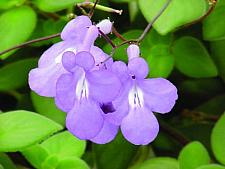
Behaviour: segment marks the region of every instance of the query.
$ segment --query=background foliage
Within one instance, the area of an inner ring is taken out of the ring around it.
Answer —
[[[28,71],[37,66],[37,61],[43,51],[59,40],[58,38],[36,43],[19,50],[15,50],[0,56],[0,161],[0,169],[24,169],[28,168],[49,169],[86,169],[90,168],[105,169],[225,169],[225,90],[224,86],[225,78],[225,0],[219,0],[215,8],[207,18],[198,20],[206,14],[210,6],[207,0],[172,0],[171,4],[156,22],[154,27],[141,44],[142,57],[148,62],[150,69],[149,77],[162,77],[167,78],[177,86],[179,93],[179,99],[173,111],[166,115],[157,115],[161,126],[160,132],[156,140],[148,146],[135,146],[129,143],[119,134],[113,142],[105,145],[97,145],[90,142],[80,141],[65,130],[65,114],[55,107],[53,99],[41,97],[30,91],[27,82]],[[81,11],[74,4],[83,2],[80,0],[0,0],[0,52],[26,41],[60,32],[69,19],[72,13],[81,14]],[[117,9],[123,9],[123,15],[119,15],[96,10],[92,21],[97,22],[108,17],[114,21],[114,25],[123,36],[128,39],[136,38],[141,34],[148,22],[152,20],[166,0],[101,0],[101,4]],[[115,52],[114,59],[127,61],[126,50],[126,44]],[[101,39],[96,43],[110,54],[111,46]],[[113,35],[109,35],[117,45],[121,41]]]

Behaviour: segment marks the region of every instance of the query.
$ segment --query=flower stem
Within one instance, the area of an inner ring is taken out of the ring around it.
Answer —
[[[116,36],[123,41],[127,41],[126,40],[117,30],[113,25],[112,27],[112,34],[113,32],[115,36]]]
[[[113,13],[117,13],[117,14],[121,15],[123,11],[121,10],[114,9],[112,8],[97,4],[95,5],[95,3],[89,2],[81,2],[83,3],[78,3],[77,6],[86,7],[84,8],[89,8],[94,9],[92,8],[96,9],[101,10],[107,12]],[[93,7],[95,6],[95,8]]]
[[[48,36],[36,39],[29,41],[26,42],[13,47],[8,49],[1,52],[0,51],[0,55],[2,55],[12,50],[13,50],[24,47],[30,44],[38,42],[47,40],[61,36],[60,35],[60,33],[56,33],[58,34],[55,34]]]
[[[209,4],[210,6],[207,12],[202,16],[196,20],[192,21],[192,22],[185,25],[182,27],[187,27],[194,24],[199,22],[203,20],[209,16],[215,8],[218,1],[216,0],[209,0]]]
[[[102,37],[114,48],[116,48],[116,46],[109,37],[105,34],[104,35],[104,31],[103,33],[100,29],[98,30]]]
[[[189,143],[190,141],[190,140],[177,130],[165,123],[166,122],[160,121],[160,124],[162,131],[169,135],[172,139],[173,138],[183,146]]]
[[[155,22],[162,14],[167,8],[172,0],[167,0],[167,1],[163,6],[158,13],[147,26],[141,35],[138,39],[138,42],[141,42],[145,37],[152,27],[152,26]]]
[[[95,2],[93,6],[88,15],[89,15],[89,16],[91,19],[93,15],[97,4],[99,3],[99,0],[95,0]]]

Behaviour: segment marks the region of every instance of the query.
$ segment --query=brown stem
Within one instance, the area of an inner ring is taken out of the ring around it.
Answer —
[[[112,27],[112,33],[114,33],[117,37],[123,41],[127,41],[117,30],[113,25]]]
[[[104,34],[104,31],[103,33],[100,29],[98,30],[102,37],[114,48],[116,48],[116,46],[106,34]]]
[[[176,140],[183,146],[189,143],[191,141],[181,133],[180,132],[176,130],[172,127],[168,125],[164,122],[160,121],[160,126],[162,131],[170,136],[170,137],[175,139]]]
[[[217,3],[217,0],[210,0],[211,3],[209,8],[207,12],[202,16],[196,20],[192,21],[192,22],[185,25],[182,27],[188,27],[189,26],[197,23],[200,22],[209,16],[213,11],[214,10]]]
[[[217,115],[212,115],[202,112],[194,110],[192,110],[184,109],[182,112],[182,116],[187,118],[191,118],[193,122],[194,121],[197,122],[208,121],[217,122],[220,117]]]
[[[2,55],[13,50],[24,47],[30,44],[42,41],[47,40],[61,36],[60,35],[60,33],[56,34],[55,34],[48,36],[36,39],[29,41],[26,42],[21,44],[8,49],[1,52],[0,51],[0,55]]]
[[[138,39],[135,39],[127,40],[121,35],[116,31],[115,34],[116,32],[115,36],[116,34],[121,40],[122,38],[123,42],[116,46],[116,48],[114,50],[126,44],[132,44],[132,43],[136,44],[140,45],[139,44],[145,37],[152,27],[152,26],[155,22],[162,14],[166,9],[172,0],[167,0],[167,1],[163,6],[158,13],[153,19],[147,26],[143,32]]]
[[[93,15],[97,4],[98,4],[100,0],[95,0],[94,6],[93,6],[88,15],[89,15],[89,16],[91,19]]]
[[[76,7],[79,8],[79,9],[83,15],[89,16],[88,15],[88,14],[83,7],[82,7],[77,4]]]

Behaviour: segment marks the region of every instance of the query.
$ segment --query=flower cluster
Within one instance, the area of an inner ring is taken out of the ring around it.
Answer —
[[[138,145],[145,145],[154,140],[158,133],[159,129],[159,124],[153,112],[164,113],[171,111],[177,98],[177,90],[175,86],[167,80],[162,78],[158,78],[146,79],[149,71],[148,66],[144,59],[139,56],[140,51],[137,45],[130,45],[127,50],[129,61],[127,65],[123,62],[119,61],[113,62],[113,59],[107,59],[109,56],[93,44],[99,36],[99,30],[105,34],[111,33],[112,24],[108,19],[104,20],[95,26],[87,16],[79,16],[66,25],[61,34],[62,41],[54,45],[44,52],[38,63],[38,68],[32,70],[29,74],[29,84],[32,90],[42,96],[50,97],[54,97],[57,107],[67,113],[66,122],[66,127],[72,134],[81,139],[90,140],[96,143],[102,144],[107,143],[114,139],[120,128],[125,138],[132,143]]]

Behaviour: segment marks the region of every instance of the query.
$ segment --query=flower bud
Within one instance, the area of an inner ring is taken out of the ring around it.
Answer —
[[[105,19],[103,20],[96,25],[104,34],[109,34],[112,30],[112,26],[113,24],[109,19]]]
[[[138,46],[134,44],[130,45],[127,49],[128,59],[130,60],[134,58],[139,57],[140,53],[140,51],[139,46]]]

